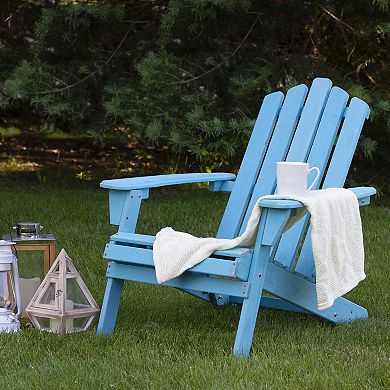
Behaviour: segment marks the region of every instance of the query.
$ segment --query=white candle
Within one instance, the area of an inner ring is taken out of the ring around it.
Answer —
[[[58,332],[59,330],[59,320],[57,319],[52,319],[51,317],[50,322],[50,330],[54,332]],[[72,332],[74,329],[74,322],[73,318],[69,318],[65,320],[66,326],[66,332]],[[65,311],[68,311],[73,310],[74,306],[72,300],[66,300],[65,303]],[[54,300],[50,302],[50,304],[54,305]]]

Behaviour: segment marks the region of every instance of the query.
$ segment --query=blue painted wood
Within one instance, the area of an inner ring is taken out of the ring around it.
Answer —
[[[139,234],[129,233],[116,233],[110,237],[110,240],[119,243],[126,243],[139,245],[146,246],[151,248],[155,240],[155,236]],[[223,257],[232,258],[238,258],[243,257],[248,255],[248,253],[252,253],[253,249],[237,247],[229,250],[219,251],[215,251],[214,255]]]
[[[318,189],[325,171],[332,148],[336,138],[341,121],[343,117],[348,98],[348,94],[343,90],[337,87],[333,87],[330,93],[313,143],[307,161],[310,165],[318,167],[320,171],[320,177],[314,189]],[[280,262],[291,267],[296,256],[302,238],[309,220],[309,216],[306,216],[284,234],[279,244],[276,254],[276,259]],[[302,161],[306,161],[303,155],[300,155],[296,147],[294,150],[289,152],[288,160]],[[310,183],[312,178],[308,178]]]
[[[368,106],[359,99],[353,98],[349,107],[345,110],[346,93],[335,86],[327,97],[332,83],[325,79],[315,79],[305,104],[307,88],[302,85],[290,89],[282,106],[283,95],[279,93],[267,95],[262,106],[237,179],[231,174],[204,174],[172,175],[104,181],[101,187],[110,188],[110,223],[119,224],[119,232],[111,237],[112,242],[107,247],[106,257],[113,259],[107,269],[108,282],[98,329],[99,333],[110,334],[114,328],[124,279],[156,284],[151,248],[155,238],[134,233],[140,202],[148,196],[148,188],[196,182],[211,182],[209,190],[232,192],[217,237],[234,237],[244,229],[255,202],[260,196],[274,192],[276,179],[275,163],[284,159],[302,161],[325,167],[343,114],[345,119],[325,177],[324,188],[343,185],[363,123],[369,112]],[[189,270],[182,275],[164,284],[182,290],[202,299],[216,303],[220,302],[243,303],[234,348],[234,354],[248,356],[251,345],[259,306],[301,312],[309,312],[335,323],[367,317],[367,310],[343,298],[338,298],[332,308],[318,312],[314,280],[301,261],[297,264],[304,268],[305,276],[278,261],[271,261],[270,255],[274,250],[288,216],[302,206],[299,202],[284,200],[263,200],[260,205],[264,207],[258,232],[258,238],[254,251],[243,248],[216,252],[208,259]],[[368,204],[375,190],[370,188],[353,189],[362,205]],[[290,238],[289,250],[294,252],[302,230],[296,228],[295,238]],[[261,297],[263,290],[279,298]],[[233,278],[213,277],[212,273]],[[137,194],[136,200],[131,194]]]
[[[268,246],[272,246],[275,244],[275,240],[280,237],[282,231],[285,226],[287,221],[291,214],[290,209],[269,208],[267,214],[267,220],[263,232],[261,244]]]
[[[272,243],[280,236],[282,230],[288,218],[289,213],[287,210],[269,209],[264,209],[260,219],[256,243],[254,250],[252,263],[248,280],[251,286],[251,290],[249,295],[243,299],[241,313],[238,327],[234,345],[233,352],[236,356],[248,356],[251,348],[256,321],[262,295],[263,288],[267,279],[267,267],[269,263],[271,248]],[[268,241],[271,245],[263,244]],[[267,237],[263,236],[266,232]]]
[[[122,213],[124,201],[126,196],[126,192],[122,191],[110,190],[109,193],[109,212],[110,224],[113,225],[119,225],[120,222],[120,218]]]
[[[178,290],[182,291],[188,294],[205,301],[211,303],[215,304],[214,299],[213,301],[214,294],[210,294],[206,292],[199,291],[187,289],[178,288]]]
[[[276,161],[283,161],[287,148],[289,147],[288,153],[286,159],[288,161],[306,161],[308,155],[322,115],[325,106],[327,101],[332,84],[329,79],[320,78],[316,78],[313,82],[308,94],[299,122],[292,140],[291,145],[288,143],[281,147],[281,142],[275,143],[276,147],[283,151],[281,158],[274,160],[272,165],[264,173],[269,177],[270,181],[268,188],[264,178],[260,175],[258,180],[259,186],[262,190],[254,194],[241,230],[245,227],[251,211],[252,205],[259,196],[274,192],[276,185],[276,168],[275,170]],[[273,176],[269,174],[269,171],[273,172]],[[289,140],[292,139],[290,135]],[[296,243],[293,245],[297,247]]]
[[[364,122],[369,117],[370,110],[367,104],[363,101],[357,98],[352,98],[350,103],[332,156],[330,162],[322,188],[341,187],[343,186],[348,173],[349,169],[357,144]],[[303,244],[299,259],[297,263],[296,270],[308,276],[313,276],[315,271],[314,262],[312,252],[310,236],[310,229]]]
[[[286,161],[306,161],[308,155],[315,135],[330,92],[332,84],[329,79],[321,78],[316,78],[313,82],[303,109],[302,114],[300,119],[289,150],[287,156]]]
[[[109,190],[109,202],[110,220],[110,224],[115,225],[120,225],[121,221],[121,216],[122,216],[125,204],[128,206],[126,199],[130,199],[129,191]],[[137,190],[137,196],[141,195],[141,200],[148,199],[149,193],[149,189],[144,189],[140,190]]]
[[[246,248],[235,248],[231,250],[221,251],[216,251],[213,255],[237,260],[233,263],[230,261],[227,266],[221,267],[217,264],[210,266],[212,260],[208,259],[200,264],[200,268],[196,267],[191,270],[199,271],[207,274],[206,269],[209,271],[209,274],[216,274],[222,276],[236,277],[242,280],[247,278],[249,271],[249,265],[248,261],[241,261],[243,257],[251,258],[253,250]],[[127,233],[118,233],[111,236],[111,241],[118,243],[124,243],[152,248],[155,238],[155,236]],[[209,297],[214,304],[219,305],[229,304],[229,297],[221,294]],[[192,295],[198,296],[197,292],[182,290]],[[200,298],[204,300],[209,300],[208,298],[204,299],[202,292]],[[216,263],[223,263],[219,259]]]
[[[285,311],[300,313],[311,314],[308,311],[282,299],[273,297],[267,296],[262,295],[260,302],[260,307],[263,308]],[[235,297],[231,297],[230,302],[232,304],[242,304],[245,298]]]
[[[232,193],[234,186],[236,182],[234,181],[224,181],[222,182],[215,182],[209,183],[209,191],[214,192]]]
[[[241,297],[247,297],[250,290],[250,283],[241,281],[218,278],[202,275],[198,275],[187,272],[175,278],[160,285],[173,287],[181,289],[201,291],[211,293],[218,293]],[[120,278],[124,280],[129,280],[153,284],[158,284],[156,278],[155,271],[153,268],[138,266],[115,262],[111,262],[108,267],[107,272],[107,276],[113,278]]]
[[[227,277],[234,277],[243,280],[247,280],[250,265],[253,253],[249,252],[246,256],[231,260],[225,260],[218,258],[208,258],[191,268],[190,272],[201,274],[209,274]],[[106,259],[136,265],[142,265],[150,267],[154,267],[153,257],[153,253],[152,249],[140,248],[129,246],[117,245],[113,243],[110,243],[106,245],[103,257]]]
[[[135,232],[137,222],[140,208],[142,200],[142,191],[136,190],[127,191],[124,199],[124,203],[122,213],[120,219],[118,231],[121,232],[127,232],[131,233]]]
[[[107,283],[100,315],[97,331],[98,334],[108,335],[112,334],[115,327],[116,321],[117,316],[119,308],[120,300],[123,288],[123,279],[114,279],[109,277],[107,280]]]
[[[258,177],[242,224],[240,230],[240,234],[244,231],[255,203],[261,196],[273,193],[276,181],[276,162],[284,160],[291,142],[294,132],[307,92],[307,87],[303,84],[290,89],[287,93],[285,100],[281,109],[279,117],[274,132]]]
[[[328,188],[338,186],[342,186],[345,182],[349,169],[360,135],[364,122],[369,117],[370,110],[367,104],[360,99],[354,97],[351,101],[339,136],[331,160],[323,186],[323,188]]]
[[[281,299],[272,297],[264,296],[262,296],[260,303],[260,307],[271,309],[300,313],[308,313],[306,310],[299,307]]]
[[[263,199],[260,203],[260,207],[275,208],[280,208],[295,209],[303,207],[303,203],[293,200],[271,199]],[[357,187],[348,189],[354,192],[357,197],[359,201],[360,205],[366,205],[366,203],[362,203],[361,201],[370,197],[376,194],[375,188],[371,187]]]
[[[208,188],[209,186],[209,191],[213,192],[217,192],[221,191],[222,185],[225,182],[223,181],[217,181],[215,182],[210,182]]]
[[[149,176],[129,178],[105,180],[100,183],[100,187],[115,190],[136,190],[153,188],[180,184],[184,184],[219,181],[230,180],[235,180],[235,175],[230,173],[190,173],[188,174],[177,174],[163,175]]]
[[[270,251],[270,247],[261,244],[263,236],[263,232],[267,222],[268,209],[265,209],[260,218],[258,234],[253,256],[252,264],[248,281],[251,285],[251,294],[243,300],[241,312],[235,340],[233,350],[234,355],[239,356],[248,356],[251,348],[259,307],[261,297],[263,289],[264,282],[266,278],[266,274]]]
[[[315,284],[307,280],[302,276],[297,273],[293,273],[286,270],[270,261],[268,265],[267,276],[264,286],[265,291],[275,296],[285,300],[310,312],[333,323],[348,322],[358,319],[367,318],[368,314],[366,309],[343,298],[336,299],[334,304],[331,308],[323,310],[318,310],[317,305],[316,287]]]
[[[237,234],[243,217],[246,211],[247,205],[260,169],[277,119],[284,95],[280,92],[276,92],[266,96],[261,107],[249,142],[233,189],[220,224],[217,234],[217,238],[234,238]]]

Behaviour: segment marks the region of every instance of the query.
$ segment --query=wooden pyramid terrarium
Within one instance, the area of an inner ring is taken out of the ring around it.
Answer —
[[[92,296],[67,253],[63,248],[46,276],[27,307],[26,311],[34,326],[39,329],[63,334],[87,330],[93,323],[99,311],[99,307]]]

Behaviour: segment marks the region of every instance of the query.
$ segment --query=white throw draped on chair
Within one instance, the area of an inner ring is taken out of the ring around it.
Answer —
[[[187,270],[210,256],[214,251],[230,249],[237,247],[254,247],[262,208],[258,205],[263,198],[296,200],[304,204],[310,216],[312,248],[316,272],[316,285],[318,309],[323,310],[332,306],[335,299],[353,289],[361,280],[365,279],[364,266],[364,253],[362,229],[358,202],[355,194],[350,190],[339,188],[330,188],[322,190],[310,191],[302,196],[291,196],[279,194],[266,196],[259,199],[254,207],[245,231],[242,235],[233,239],[199,238],[187,233],[176,231],[169,227],[164,228],[157,234],[153,247],[153,256],[156,272],[157,282],[162,283],[178,276]],[[300,218],[296,217],[289,221],[285,230]],[[298,210],[298,217],[302,216],[306,210]]]

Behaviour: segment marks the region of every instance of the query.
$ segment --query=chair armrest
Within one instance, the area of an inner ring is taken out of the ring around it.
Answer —
[[[260,203],[261,207],[273,208],[284,209],[295,209],[305,207],[301,202],[293,200],[275,199],[263,199]],[[348,189],[354,192],[361,206],[370,204],[370,196],[376,194],[376,189],[372,187],[357,187]]]
[[[166,186],[184,184],[207,182],[221,182],[235,179],[235,175],[230,173],[190,173],[188,174],[178,174],[162,175],[138,177],[119,179],[105,180],[100,183],[100,187],[113,190],[125,190],[123,191],[147,189]]]
[[[376,194],[377,192],[375,188],[371,187],[356,187],[354,188],[348,188],[353,192],[354,192],[357,197],[360,206],[370,205],[370,197]]]
[[[109,189],[109,200],[110,224],[119,226],[129,232],[134,228],[138,217],[141,201],[148,198],[150,188],[162,187],[171,185],[197,183],[202,182],[216,183],[220,188],[224,182],[234,180],[236,175],[228,173],[192,173],[190,174],[181,174],[161,175],[109,180],[102,181],[99,185],[103,188]],[[127,226],[132,223],[131,229]],[[128,210],[129,206],[133,208]],[[121,220],[122,225],[126,227],[121,227]]]

